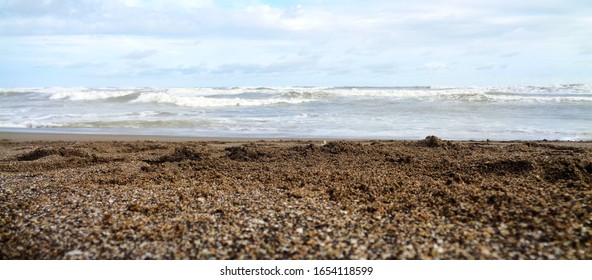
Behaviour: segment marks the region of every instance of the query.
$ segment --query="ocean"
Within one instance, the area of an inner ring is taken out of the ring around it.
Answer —
[[[422,139],[429,135],[452,140],[592,140],[592,85],[572,84],[568,85],[534,86],[454,87],[225,87],[215,88],[0,88],[0,131],[18,132],[157,135],[213,137],[349,139]]]

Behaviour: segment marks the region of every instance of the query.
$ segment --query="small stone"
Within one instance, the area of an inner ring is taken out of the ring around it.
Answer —
[[[84,252],[80,250],[73,250],[68,252],[64,255],[71,256],[80,255],[84,254]]]
[[[489,250],[487,248],[483,247],[481,249],[481,254],[485,256],[489,256],[491,254]]]

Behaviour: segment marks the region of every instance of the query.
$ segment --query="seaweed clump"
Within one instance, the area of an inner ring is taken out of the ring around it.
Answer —
[[[17,158],[18,161],[32,161],[36,160],[50,156],[55,155],[67,158],[72,158],[76,157],[81,158],[86,158],[91,156],[89,154],[79,149],[73,148],[61,147],[57,148],[45,147],[41,147],[32,151],[19,156]]]

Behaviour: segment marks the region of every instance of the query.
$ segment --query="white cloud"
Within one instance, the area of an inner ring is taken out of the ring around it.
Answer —
[[[125,55],[124,58],[129,59],[136,60],[140,60],[146,58],[155,54],[159,51],[152,49],[148,50],[135,50]]]
[[[75,62],[71,63],[67,63],[63,65],[63,67],[70,68],[84,68],[99,67],[103,65],[102,63],[84,62]]]
[[[425,63],[417,69],[420,70],[422,70],[437,71],[449,68],[449,65],[443,63],[433,62],[428,62],[430,63]]]
[[[475,67],[475,70],[502,70],[507,68],[509,66],[506,64],[490,64],[486,65],[482,65]]]
[[[148,0],[122,0],[123,4],[129,7],[143,8],[147,9],[156,10],[166,10],[182,8],[198,8],[211,7],[213,3],[211,0],[180,0],[170,1]]]
[[[397,80],[429,84],[434,75],[425,75],[424,71],[436,71],[443,78],[450,78],[450,83],[464,83],[463,77],[472,76],[477,82],[508,81],[527,72],[528,66],[536,63],[544,74],[584,82],[592,79],[582,74],[590,71],[589,64],[579,62],[590,54],[588,38],[592,37],[590,13],[592,5],[582,1],[505,1],[437,1],[433,0],[413,1],[386,0],[366,1],[269,1],[263,0],[241,1],[187,0],[177,1],[137,0],[65,0],[60,1],[8,0],[0,2],[0,36],[4,44],[0,62],[11,64],[1,69],[18,68],[35,76],[34,66],[55,67],[66,76],[74,69],[84,69],[91,73],[105,73],[100,83],[107,83],[110,77],[134,77],[138,83],[153,81],[155,75],[161,75],[174,83],[177,79],[199,76],[200,80],[219,81],[232,84],[266,82],[281,77],[283,83],[289,83],[290,76],[310,84],[354,82],[391,83],[395,74]],[[481,77],[474,70],[501,70],[505,68],[509,71],[484,71],[489,75]],[[573,71],[565,72],[568,67],[575,67]]]

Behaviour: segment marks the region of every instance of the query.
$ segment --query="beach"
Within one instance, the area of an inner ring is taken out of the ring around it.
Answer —
[[[139,136],[0,133],[0,259],[592,259],[592,141],[448,141],[432,136],[413,141],[313,139],[267,140],[228,138],[211,139]]]

